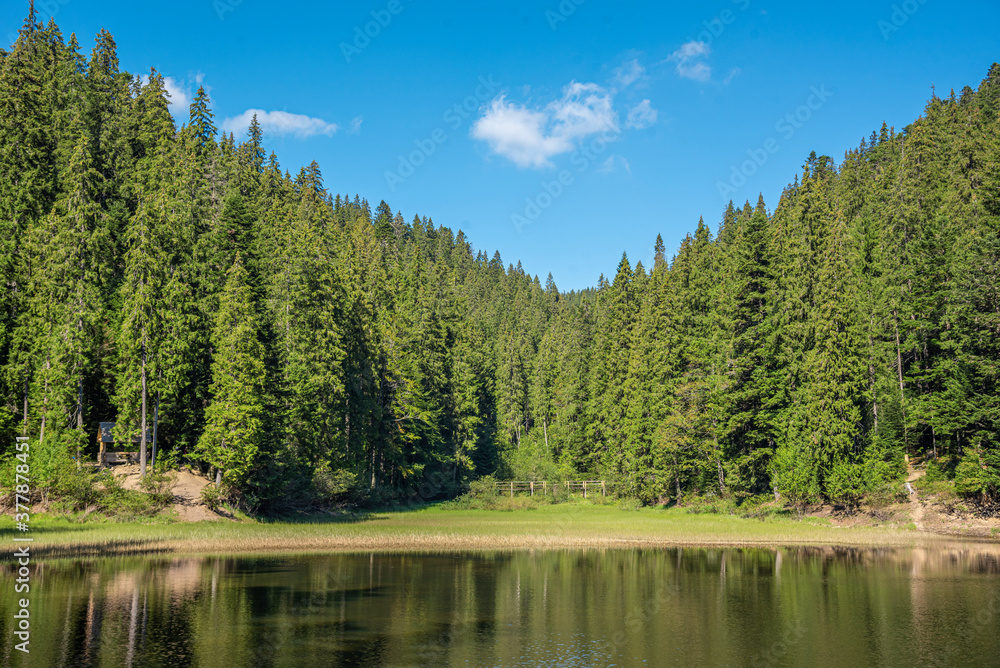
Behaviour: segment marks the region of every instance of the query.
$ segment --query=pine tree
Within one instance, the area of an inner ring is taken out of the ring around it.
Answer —
[[[55,430],[75,428],[78,448],[84,441],[84,406],[85,382],[93,368],[101,338],[100,329],[101,304],[97,269],[103,256],[104,244],[100,222],[102,212],[96,200],[99,189],[99,176],[93,168],[87,136],[80,134],[69,164],[68,191],[29,242],[29,251],[37,268],[28,286],[28,301],[39,305],[26,311],[42,317],[33,322],[45,371],[43,383],[49,389],[43,401],[47,409],[43,414],[43,425]]]
[[[209,97],[203,86],[199,86],[197,93],[190,106],[190,126],[193,132],[196,146],[201,153],[211,153],[215,147],[215,137],[217,130],[214,121],[214,115],[211,110]]]
[[[260,452],[264,445],[264,351],[258,335],[253,297],[241,259],[238,254],[229,272],[219,305],[212,337],[214,356],[212,366],[211,404],[206,411],[206,426],[197,445],[197,455],[216,469],[216,485],[224,482],[237,489],[250,479],[256,467],[260,466]]]
[[[776,422],[784,401],[782,380],[776,372],[779,334],[775,327],[775,301],[772,252],[770,246],[768,216],[762,198],[751,212],[747,210],[738,229],[732,273],[733,304],[730,316],[733,355],[728,389],[729,417],[724,432],[725,453],[732,472],[728,477],[730,486],[737,492],[750,493],[766,491],[769,486],[768,466],[776,444],[777,433]]]
[[[3,285],[0,295],[0,362],[5,372],[5,397],[22,397],[24,428],[28,427],[28,388],[34,368],[31,337],[24,330],[20,336],[15,331],[16,323],[24,309],[23,295],[31,268],[24,249],[27,237],[49,211],[55,196],[56,176],[54,169],[56,147],[52,133],[51,110],[46,98],[45,45],[33,8],[20,31],[12,50],[0,63],[0,281]]]
[[[273,275],[268,291],[268,302],[274,329],[280,424],[275,430],[283,445],[280,451],[288,457],[283,470],[289,475],[294,464],[307,467],[310,475],[327,464],[340,464],[345,456],[344,411],[345,391],[343,371],[344,355],[342,314],[346,308],[343,284],[337,274],[333,243],[330,237],[329,214],[322,202],[320,181],[301,189],[296,208],[287,224],[283,223],[280,238],[284,254],[277,273]],[[282,483],[275,483],[272,493],[280,491]],[[281,461],[272,466],[279,469]]]
[[[383,199],[374,213],[375,217],[374,224],[376,237],[383,241],[394,238],[395,232],[393,225],[394,218],[391,210]]]
[[[255,209],[259,198],[265,166],[266,155],[262,146],[263,132],[255,113],[252,117],[248,132],[247,140],[239,145],[237,152],[237,157],[239,168],[237,181],[240,195],[247,201],[253,204]]]
[[[162,238],[163,210],[153,198],[142,198],[128,232],[124,280],[122,286],[122,310],[117,337],[118,370],[115,402],[118,408],[117,432],[115,439],[122,442],[139,441],[142,475],[146,474],[147,450],[150,422],[149,407],[150,387],[156,357],[162,338],[161,300],[163,291],[165,258]]]
[[[633,272],[627,256],[623,254],[613,283],[602,290],[598,306],[594,355],[589,390],[588,426],[595,454],[603,470],[613,477],[622,476],[629,464],[624,453],[625,382],[627,378],[632,332],[639,305],[632,290]]]

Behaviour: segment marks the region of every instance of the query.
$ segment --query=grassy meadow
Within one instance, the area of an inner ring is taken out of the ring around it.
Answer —
[[[461,508],[451,504],[430,505],[411,509],[320,516],[291,521],[221,521],[188,523],[157,521],[146,523],[85,522],[41,515],[32,518],[30,535],[34,540],[34,553],[55,556],[174,553],[193,554],[221,554],[275,552],[501,550],[518,549],[603,548],[680,545],[755,546],[796,545],[901,546],[921,544],[941,539],[903,527],[837,527],[824,519],[795,517],[777,514],[754,519],[713,513],[694,514],[683,508],[631,508],[582,502],[532,506],[506,510]],[[16,532],[9,516],[0,520],[2,539],[9,542]]]

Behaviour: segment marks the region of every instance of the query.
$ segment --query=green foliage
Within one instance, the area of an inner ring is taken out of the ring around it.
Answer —
[[[818,471],[813,458],[813,454],[809,448],[797,448],[788,444],[779,448],[772,463],[772,480],[778,492],[795,506],[800,508],[818,501],[821,495],[821,490],[817,477]]]
[[[994,500],[1000,496],[1000,456],[993,451],[985,454],[969,449],[962,458],[955,471],[955,490],[961,496],[984,502]]]
[[[165,453],[159,452],[155,464],[155,472],[160,473],[166,473],[172,471],[176,471],[180,469],[180,453],[176,450],[171,450]]]
[[[168,472],[153,472],[142,478],[139,484],[140,489],[148,494],[159,495],[169,494],[169,491],[176,477]]]
[[[52,497],[60,495],[66,491],[75,489],[78,483],[76,479],[77,467],[70,449],[66,436],[52,435],[39,442],[29,441],[28,462],[32,501],[46,503]],[[7,490],[13,490],[16,483],[16,466],[24,464],[16,456],[17,452],[11,451],[4,459],[0,469],[0,486]]]
[[[868,472],[863,464],[841,461],[836,461],[826,481],[826,491],[829,498],[834,501],[842,503],[852,508],[857,507],[872,485],[872,481],[867,477]]]
[[[159,514],[172,500],[172,493],[163,491],[151,493],[135,490],[128,490],[123,487],[120,479],[116,478],[110,470],[100,473],[93,485],[99,490],[99,496],[95,502],[97,512],[114,521],[127,522],[147,520]]]
[[[565,478],[564,471],[557,465],[551,452],[546,450],[544,441],[537,438],[536,434],[529,438],[523,438],[520,447],[513,445],[508,447],[502,455],[505,470],[509,478],[520,481],[532,481],[557,480]]]
[[[949,477],[947,473],[947,467],[943,467],[936,461],[932,461],[927,464],[925,474],[921,480],[924,480],[928,482],[935,482],[947,480]]]
[[[941,502],[948,503],[954,501],[957,497],[954,481],[943,479],[928,480],[926,476],[919,479],[913,484],[922,497],[929,497]]]
[[[199,441],[197,451],[207,461],[222,471],[227,484],[238,487],[248,480],[254,468],[259,466],[257,459],[264,437],[263,413],[264,351],[258,339],[251,291],[246,282],[246,273],[237,254],[222,296],[213,333],[213,341],[216,353],[212,369],[212,403],[206,411],[206,428]]]
[[[619,509],[630,511],[639,511],[644,505],[641,500],[634,498],[623,498],[618,500],[616,504]]]
[[[873,516],[882,521],[887,521],[891,515],[889,509],[891,505],[905,501],[907,493],[901,485],[893,483],[881,483],[883,484],[870,486],[865,495],[865,504],[868,510]]]
[[[330,506],[340,503],[355,501],[361,493],[360,485],[357,474],[351,471],[342,469],[332,471],[328,465],[317,470],[313,476],[313,488],[316,501],[323,506]]]
[[[245,138],[218,132],[207,92],[200,88],[179,131],[170,115],[164,78],[154,70],[143,80],[121,71],[113,36],[101,30],[88,60],[54,28],[29,19],[0,63],[0,403],[0,438],[26,432],[38,444],[39,490],[58,494],[64,479],[70,506],[93,505],[71,461],[79,448],[91,456],[98,421],[115,420],[120,443],[157,431],[161,472],[182,459],[224,472],[226,497],[246,508],[274,511],[350,502],[395,503],[450,497],[481,475],[536,480],[614,479],[618,495],[648,504],[714,494],[734,509],[775,491],[798,507],[824,500],[856,506],[898,483],[903,453],[954,462],[957,493],[985,502],[1000,495],[1000,193],[996,66],[979,90],[929,102],[922,117],[899,132],[884,126],[838,163],[814,152],[770,212],[764,201],[726,206],[716,235],[701,220],[672,258],[658,236],[649,269],[622,257],[614,277],[601,277],[595,289],[566,292],[472,246],[465,236],[417,215],[408,224],[389,204],[331,193],[315,161],[292,177],[264,147],[262,127],[255,117]],[[145,512],[108,484],[127,514]]]
[[[201,489],[200,498],[201,502],[207,507],[214,512],[219,510],[222,506],[226,499],[225,492],[220,488],[213,485],[208,485]]]
[[[498,496],[497,485],[497,481],[492,475],[487,475],[471,482],[469,488],[468,495],[476,499],[483,500],[491,500]]]
[[[733,498],[729,497],[721,497],[713,493],[709,493],[701,496],[689,496],[685,498],[683,506],[686,512],[692,514],[712,513],[713,514],[724,514],[729,515],[734,514],[737,504]]]

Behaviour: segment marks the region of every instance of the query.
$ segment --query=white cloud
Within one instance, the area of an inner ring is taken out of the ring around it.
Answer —
[[[163,78],[164,89],[168,96],[167,100],[172,112],[180,110],[187,111],[190,105],[192,97],[189,86],[181,82],[172,77],[168,76]],[[150,74],[141,74],[139,78],[141,84],[144,88],[149,85],[150,78]]]
[[[359,134],[363,121],[363,116],[360,115],[352,119],[350,126],[348,130],[348,134],[355,135]]]
[[[624,88],[630,85],[639,79],[644,74],[645,70],[643,66],[639,63],[637,59],[631,59],[615,70],[615,81]]]
[[[190,105],[198,87],[203,85],[205,74],[199,72],[191,79],[180,79],[170,76],[163,77],[164,89],[168,96],[169,109],[172,114],[186,116],[189,112]],[[146,86],[149,82],[149,74],[139,75],[141,85]],[[210,91],[210,87],[206,87],[206,91]]]
[[[708,81],[711,77],[711,67],[704,60],[710,53],[710,47],[706,42],[696,41],[691,41],[684,44],[668,58],[668,61],[676,63],[676,69],[679,76],[698,81]]]
[[[741,68],[737,67],[731,69],[726,77],[723,82],[727,86],[730,82],[741,74]]]
[[[335,123],[328,123],[322,119],[300,114],[295,114],[283,111],[267,111],[259,109],[249,109],[237,116],[225,119],[222,124],[222,129],[227,132],[232,132],[237,135],[244,134],[248,129],[252,118],[255,113],[264,133],[272,135],[293,135],[298,138],[305,138],[317,135],[332,135],[339,129]]]
[[[550,158],[571,151],[585,138],[603,131],[619,132],[619,128],[611,94],[596,84],[571,82],[563,91],[563,97],[538,110],[507,101],[504,94],[493,100],[470,130],[474,138],[486,141],[494,152],[507,158],[520,167],[538,167],[551,166]]]
[[[169,96],[169,102],[172,108],[171,111],[179,113],[188,113],[193,95],[192,95],[189,88],[183,83],[176,80],[172,77],[164,77],[164,86]]]
[[[611,173],[620,168],[629,174],[631,174],[630,164],[628,162],[623,156],[617,154],[613,154],[606,160],[598,170],[601,173]]]
[[[627,116],[626,127],[638,129],[643,129],[655,124],[658,117],[658,111],[652,107],[649,99],[644,99],[629,111]]]

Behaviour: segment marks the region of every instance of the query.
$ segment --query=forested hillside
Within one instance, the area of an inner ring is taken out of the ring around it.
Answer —
[[[116,421],[122,441],[156,430],[162,458],[197,462],[247,507],[265,510],[335,500],[350,487],[376,500],[451,495],[482,474],[533,480],[597,476],[619,482],[619,491],[648,502],[702,492],[744,498],[776,491],[797,503],[823,499],[851,502],[900,479],[904,454],[936,456],[962,493],[977,498],[1000,495],[1000,66],[994,64],[980,87],[929,101],[922,117],[899,132],[884,126],[838,161],[813,154],[771,211],[762,200],[725,209],[717,226],[700,222],[671,258],[659,238],[651,268],[622,258],[616,275],[583,293],[561,294],[551,276],[545,282],[476,249],[462,233],[336,192],[314,163],[291,176],[265,148],[256,119],[245,138],[218,133],[206,91],[200,90],[180,128],[170,114],[163,79],[155,70],[141,77],[120,71],[114,39],[102,31],[88,57],[52,23],[42,27],[30,15],[10,52],[0,51],[0,434],[6,452],[21,433],[40,440],[35,452],[56,481],[80,449],[93,458],[98,421]]]

